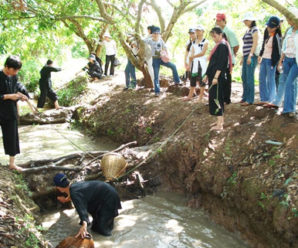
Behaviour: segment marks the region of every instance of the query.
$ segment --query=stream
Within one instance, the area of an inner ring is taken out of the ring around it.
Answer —
[[[142,199],[131,200],[122,202],[122,209],[119,216],[115,218],[115,226],[111,237],[105,237],[90,231],[93,237],[95,247],[106,248],[166,248],[170,247],[181,248],[244,248],[248,246],[235,235],[227,231],[223,228],[215,224],[200,210],[195,210],[185,206],[186,200],[183,196],[172,193],[164,192],[152,196],[148,196]],[[62,240],[70,235],[75,235],[79,229],[79,219],[74,209],[53,213],[49,213],[43,216],[43,227],[47,229],[46,237],[54,247]]]
[[[119,215],[115,220],[115,226],[111,237],[105,237],[91,232],[95,243],[95,247],[116,248],[165,248],[169,247],[190,248],[241,248],[248,247],[237,235],[229,232],[220,226],[213,223],[203,211],[193,209],[186,207],[186,200],[184,196],[177,194],[166,192],[160,192],[155,195],[144,197],[146,198],[126,201],[122,201],[122,208]],[[68,124],[57,124],[55,125],[41,125],[23,126],[19,127],[21,150],[21,154],[16,157],[16,163],[22,163],[34,159],[54,158],[75,152],[97,150],[110,150],[115,149],[118,145],[106,139],[91,139],[78,131],[70,129]],[[75,235],[79,229],[79,219],[75,209],[69,209],[58,212],[47,213],[41,216],[42,224],[46,231],[44,233],[46,238],[50,243],[54,247],[65,238],[70,235]],[[3,154],[3,148],[1,143],[0,163],[3,165],[7,164],[8,157]]]

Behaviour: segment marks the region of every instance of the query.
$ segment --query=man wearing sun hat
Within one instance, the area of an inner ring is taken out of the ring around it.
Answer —
[[[57,190],[61,193],[68,195],[66,196],[58,196],[57,199],[62,203],[64,203],[72,201],[79,215],[81,221],[80,224],[82,225],[76,237],[84,238],[88,234],[87,227],[90,223],[89,220],[88,213],[92,215],[93,220],[91,229],[105,236],[110,236],[114,225],[114,219],[118,214],[118,209],[121,209],[121,203],[117,191],[109,184],[98,180],[94,181],[79,181],[71,184],[64,173],[58,173],[54,176],[53,180]]]
[[[235,65],[235,58],[239,49],[239,42],[234,31],[227,27],[227,19],[225,14],[223,13],[217,13],[216,18],[216,25],[220,27],[226,35],[231,48],[232,56],[232,64]],[[229,70],[227,70],[227,80],[226,84],[224,88],[224,102],[228,104],[231,103],[231,86],[232,78],[231,74]]]

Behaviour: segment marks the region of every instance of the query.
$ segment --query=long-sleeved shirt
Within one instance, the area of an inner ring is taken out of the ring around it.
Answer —
[[[104,40],[103,43],[105,47],[106,51],[106,55],[110,56],[112,55],[116,55],[117,49],[116,42],[113,40],[108,41]]]
[[[41,82],[46,82],[50,81],[51,77],[51,72],[56,72],[61,71],[61,68],[57,68],[50,66],[46,65],[41,69],[40,74],[41,78],[40,79]]]
[[[4,100],[4,95],[9,94],[14,94],[18,92],[20,92],[25,95],[29,98],[29,95],[26,89],[22,84],[18,82],[18,80],[17,76],[9,76],[5,75],[3,71],[0,71],[0,120],[13,120],[17,119],[17,110],[16,101],[10,100]]]
[[[88,212],[94,217],[98,211],[104,207],[110,209],[114,216],[118,216],[118,209],[121,209],[121,205],[119,197],[117,192],[112,186],[107,183],[97,180],[98,181],[79,182],[73,183],[70,187],[70,196],[75,207],[79,215],[81,222],[85,221],[89,224]]]
[[[206,74],[208,76],[209,84],[211,84],[211,81],[216,73],[217,70],[220,70],[221,72],[219,77],[221,78],[224,76],[228,66],[229,62],[229,49],[226,44],[220,43],[214,53],[211,58],[207,69]]]

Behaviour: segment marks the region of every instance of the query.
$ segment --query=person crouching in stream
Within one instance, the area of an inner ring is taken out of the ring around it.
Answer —
[[[206,72],[207,78],[205,77],[203,81],[207,81],[208,77],[209,91],[209,110],[211,115],[217,116],[217,121],[210,126],[214,126],[210,130],[223,130],[224,118],[223,116],[224,112],[224,104],[223,87],[227,76],[225,72],[229,64],[230,71],[232,68],[232,58],[230,48],[227,42],[223,38],[223,31],[218,27],[214,27],[210,33],[213,39],[216,44],[212,50],[209,57],[209,64]]]
[[[67,194],[67,197],[63,196],[58,196],[57,198],[60,202],[64,203],[72,201],[79,215],[81,227],[76,237],[84,238],[88,234],[87,227],[90,224],[88,216],[89,212],[92,216],[93,220],[91,230],[105,236],[110,236],[114,226],[114,219],[118,214],[118,209],[121,209],[120,199],[116,190],[109,184],[98,180],[85,182],[83,181],[70,184],[66,175],[62,173],[57,173],[53,179],[57,190],[62,193]]]
[[[20,171],[23,169],[15,165],[15,155],[20,153],[19,142],[18,130],[17,111],[17,100],[28,101],[29,95],[25,87],[20,83],[18,81],[17,75],[22,66],[22,62],[20,61],[19,57],[15,56],[9,56],[6,60],[3,70],[0,71],[0,123],[2,131],[3,137],[3,141],[5,153],[10,156],[9,163],[9,169]]]

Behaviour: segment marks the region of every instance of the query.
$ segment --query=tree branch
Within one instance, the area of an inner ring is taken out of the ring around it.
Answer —
[[[298,27],[298,17],[297,17],[292,13],[285,7],[275,0],[261,0],[264,2],[273,7],[279,11],[281,13],[287,18],[293,21],[294,22],[296,27]]]
[[[161,9],[160,6],[158,6],[155,0],[150,0],[152,1],[148,2],[148,5],[152,6],[152,7],[155,11],[158,17],[160,25],[161,31],[163,33],[165,29],[165,21],[162,15]]]
[[[173,8],[174,8],[174,4],[170,2],[172,1],[168,0],[167,0],[168,4]]]
[[[89,19],[98,21],[106,23],[108,23],[108,21],[106,19],[102,18],[95,17],[86,15],[81,15],[79,16],[58,16],[53,18],[56,20],[62,20],[69,19],[67,20],[76,19]]]
[[[111,16],[107,13],[104,5],[102,1],[100,0],[95,0],[98,6],[99,11],[103,19],[104,19],[108,22],[107,23],[112,24],[116,23],[115,22],[112,16]]]
[[[147,0],[141,0],[138,6],[138,10],[137,19],[135,26],[135,32],[138,33],[139,33],[140,29],[140,25],[142,13],[143,6],[146,1]]]
[[[200,2],[196,3],[195,3],[192,5],[186,8],[183,12],[184,13],[191,11],[192,11],[202,4],[208,0],[201,0]]]

